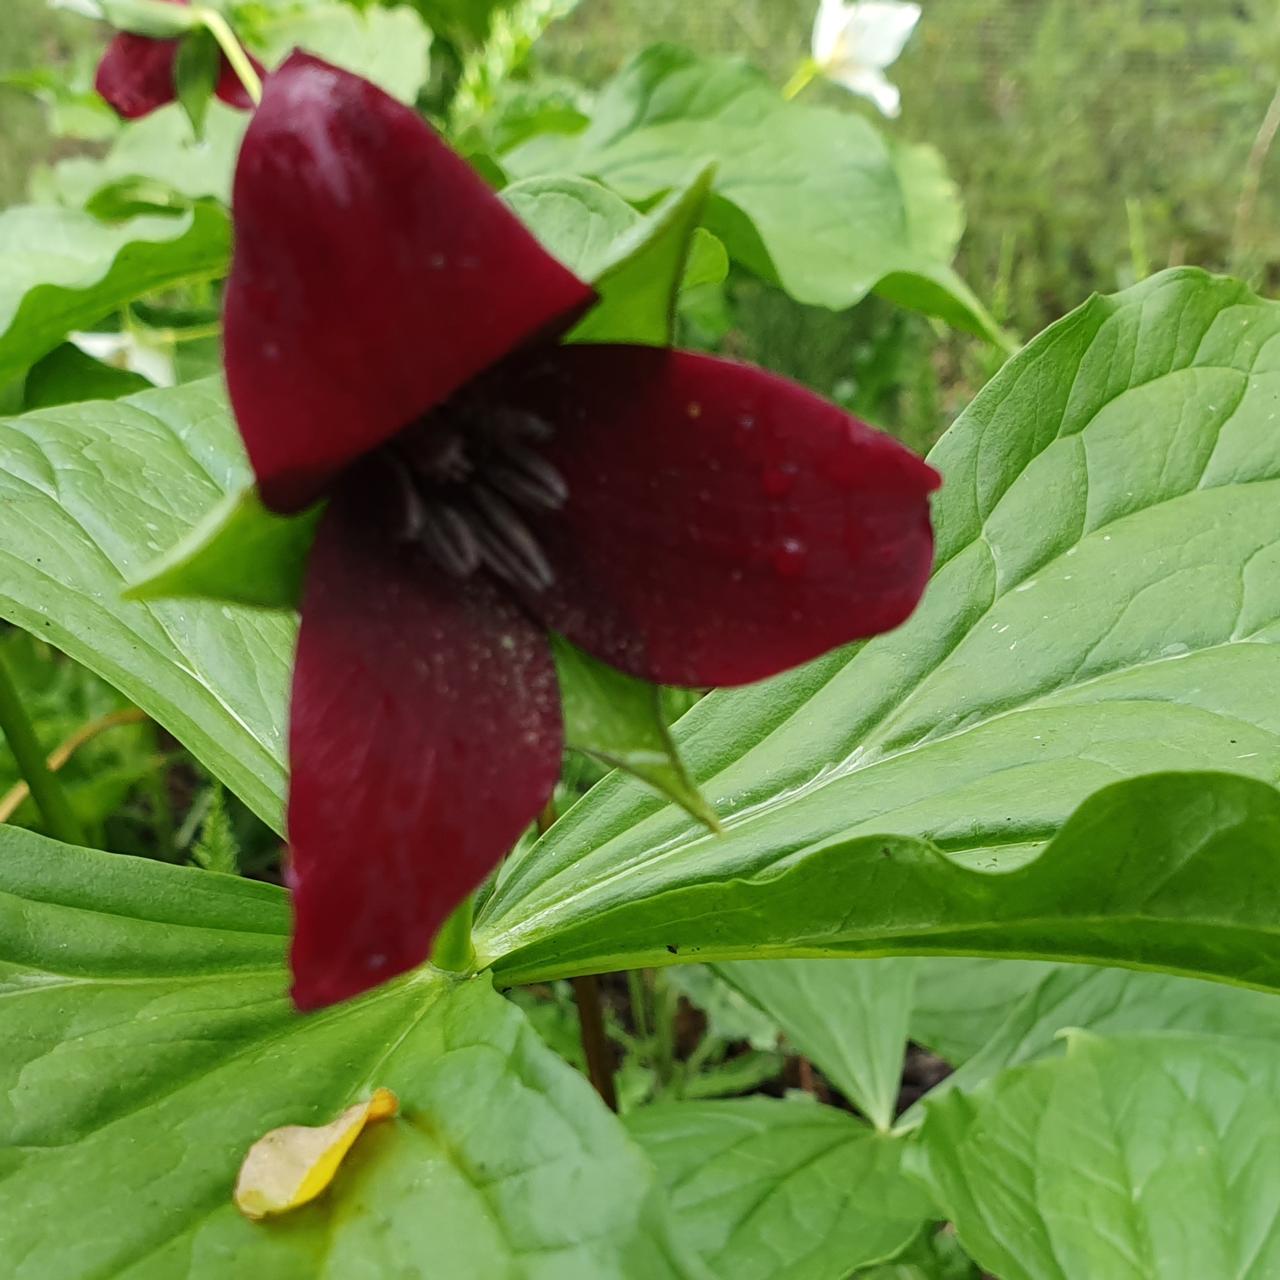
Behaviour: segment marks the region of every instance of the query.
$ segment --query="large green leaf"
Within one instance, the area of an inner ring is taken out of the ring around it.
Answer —
[[[507,980],[524,982],[583,972],[671,963],[676,955],[704,961],[748,956],[924,953],[1035,956],[1120,963],[1248,983],[1280,992],[1280,791],[1259,781],[1225,774],[1165,773],[1114,784],[1088,799],[1037,857],[1012,870],[976,870],[919,838],[884,835],[837,840],[767,875],[731,877],[712,859],[682,867],[679,886],[654,894],[652,874],[637,872],[626,885],[608,887],[617,904],[585,919],[553,908],[521,930],[496,934],[491,922],[480,926],[476,948]],[[519,879],[520,866],[505,875],[494,896],[505,895]],[[584,884],[569,900],[575,910],[595,894]]]
[[[190,199],[215,199],[228,204],[235,159],[249,119],[248,114],[215,101],[209,104],[203,139],[197,140],[185,115],[177,105],[165,107],[125,127],[102,157],[77,156],[65,159],[33,176],[32,192],[39,199],[80,207],[87,205],[107,187],[139,187],[161,205],[170,202],[175,194]]]
[[[324,505],[316,505],[299,515],[283,517],[266,510],[258,496],[256,485],[251,483],[226,495],[178,544],[144,569],[144,576],[128,588],[127,597],[136,600],[179,598],[218,600],[273,609],[294,609],[301,597],[307,558]]]
[[[143,294],[215,275],[224,270],[229,250],[229,226],[226,214],[213,206],[199,205],[184,214],[141,217],[118,224],[106,224],[81,211],[40,206],[15,207],[0,214],[0,385],[60,344],[68,332],[86,328]]]
[[[105,678],[161,723],[266,820],[279,825],[284,785],[282,733],[295,623],[290,616],[202,601],[129,602],[121,597],[125,587],[161,550],[174,544],[231,489],[245,483],[247,466],[220,388],[206,381],[114,401],[72,405],[0,421],[0,556],[4,585],[0,598],[0,616],[47,640]]]
[[[836,1108],[760,1098],[729,1102],[659,1104],[629,1112],[625,1123],[653,1160],[666,1187],[681,1239],[700,1254],[722,1280],[844,1280],[854,1268],[888,1258],[906,1245],[926,1219],[935,1215],[930,1201],[900,1170],[902,1142],[875,1132]]]
[[[871,965],[911,963],[915,970],[914,998],[910,1018],[910,1038],[925,1046],[956,1067],[980,1051],[1003,1024],[1022,999],[1060,966],[1044,962],[1001,959],[934,957],[907,961],[900,958],[870,961]]]
[[[0,1130],[4,1151],[0,1196],[7,1274],[32,1280],[109,1276],[141,1280],[254,1275],[279,1280],[437,1274],[456,1280],[489,1280],[500,1275],[582,1280],[673,1280],[702,1274],[673,1242],[653,1172],[582,1078],[544,1046],[514,1006],[495,995],[484,977],[455,984],[430,969],[321,1014],[299,1016],[284,999],[287,910],[283,891],[258,883],[62,846],[6,828],[0,833],[0,989],[8,1004],[0,1064]],[[279,1125],[324,1123],[377,1087],[391,1088],[401,1100],[400,1117],[366,1133],[323,1199],[272,1224],[250,1224],[230,1203],[237,1166],[252,1141]]]
[[[983,1266],[1006,1280],[1194,1280],[1221,1277],[1260,1280],[1280,1273],[1280,1061],[1273,1042],[1174,1034],[1105,1039],[1078,1032],[1065,1055],[1005,1073],[975,1094],[952,1093],[928,1107],[922,1140],[928,1174],[964,1245]]]
[[[892,1127],[899,1092],[915,976],[913,960],[895,959],[876,961],[806,960],[741,962],[717,967],[718,974],[775,1020],[797,1051],[808,1057],[881,1131]]]
[[[719,830],[717,816],[690,782],[672,742],[669,729],[663,714],[661,689],[601,663],[557,636],[552,636],[552,648],[562,700],[565,746],[587,753],[608,766],[624,769],[682,806],[712,830]]]
[[[335,0],[327,3],[311,1],[281,5],[247,28],[245,33],[270,66],[280,62],[296,47],[370,80],[401,100],[412,103],[428,78],[431,34],[418,14],[404,4],[393,8],[370,7],[360,10]]]
[[[618,778],[604,782],[509,870],[480,918],[480,947],[512,973],[669,962],[669,945],[696,959],[837,952],[941,951],[1123,961],[1271,983],[1280,977],[1270,942],[1277,860],[1271,788],[1174,775],[1111,792],[1062,830],[1076,807],[1107,783],[1159,770],[1227,769],[1271,782],[1280,770],[1280,430],[1280,310],[1232,282],[1181,269],[1112,298],[1093,300],[1035,341],[996,377],[933,452],[946,481],[935,506],[939,565],[918,613],[900,630],[753,688],[710,695],[676,727],[682,754],[727,831],[714,839]],[[1189,825],[1173,831],[1151,805],[1176,806]],[[1145,862],[1125,846],[1134,827]]]
[[[704,171],[643,216],[609,189],[589,180],[567,176],[529,178],[504,188],[502,197],[558,259],[595,287],[600,299],[569,334],[568,341],[641,343],[666,346],[673,340],[675,308],[682,281],[717,282],[724,277],[723,247],[697,225],[711,184],[711,171]]]
[[[601,178],[629,199],[643,200],[684,183],[709,163],[716,164],[715,201],[708,222],[736,258],[767,279],[775,279],[799,301],[839,308],[850,306],[875,288],[979,332],[992,333],[991,320],[949,266],[963,224],[959,201],[936,156],[929,149],[892,147],[861,115],[785,102],[766,79],[734,60],[704,60],[685,50],[660,44],[639,55],[602,92],[591,125],[579,136],[557,139],[554,154],[542,138],[503,156],[503,163],[518,174],[545,172],[549,164]]]
[[[1061,1032],[1068,1029],[1083,1029],[1106,1035],[1169,1030],[1271,1039],[1280,1047],[1280,1001],[1275,995],[1171,975],[1062,964],[1047,972],[1039,983],[1015,1004],[984,1046],[938,1087],[942,1090],[970,1090],[1004,1070],[1062,1050]]]

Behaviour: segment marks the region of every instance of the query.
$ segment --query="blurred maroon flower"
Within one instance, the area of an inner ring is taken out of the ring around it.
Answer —
[[[347,998],[424,960],[436,929],[508,851],[554,789],[563,745],[559,698],[546,632],[558,632],[611,665],[656,682],[724,686],[759,679],[904,621],[922,592],[933,558],[927,496],[939,483],[932,469],[900,445],[795,384],[753,367],[692,353],[629,345],[559,345],[557,341],[594,302],[594,292],[547,253],[508,209],[414,112],[358,78],[298,52],[270,77],[241,151],[234,190],[235,255],[225,303],[226,366],[231,398],[265,503],[287,513],[329,496],[308,567],[292,699],[288,820],[295,916],[294,999],[304,1009]]]
[[[176,99],[175,63],[180,43],[179,39],[158,39],[125,32],[117,35],[108,46],[99,64],[95,79],[95,89],[122,118],[130,120],[140,118]],[[252,106],[251,99],[224,56],[221,63],[221,72],[215,91],[217,97],[233,107],[249,111]],[[256,71],[261,75],[265,72],[260,63],[249,55]],[[170,3],[187,6],[191,0],[166,0]]]

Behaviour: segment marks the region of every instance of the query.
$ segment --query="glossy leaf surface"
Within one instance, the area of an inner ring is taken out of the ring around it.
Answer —
[[[724,1280],[844,1280],[854,1268],[891,1256],[906,1244],[933,1211],[928,1197],[900,1171],[901,1143],[832,1108],[808,1103],[755,1098],[732,1102],[658,1104],[628,1114],[627,1127],[655,1163],[668,1192],[679,1235]]]
[[[973,1095],[954,1093],[928,1107],[923,1135],[925,1167],[963,1244],[985,1268],[1008,1280],[1200,1280],[1212,1275],[1261,1280],[1280,1267],[1280,1112],[1276,1104],[1277,1060],[1274,1042],[1171,1034],[1104,1039],[1077,1032],[1066,1055],[1006,1073]]]
[[[136,218],[119,224],[106,224],[80,211],[21,205],[0,214],[0,385],[61,343],[69,331],[87,329],[128,302],[150,292],[218,274],[225,268],[230,239],[226,215],[212,206],[199,206],[185,214]]]
[[[58,845],[8,828],[0,832],[0,981],[11,1002],[0,1060],[0,1129],[7,1154],[0,1199],[10,1273],[22,1280],[73,1280],[97,1272],[137,1280],[222,1280],[229,1268],[278,1280],[373,1277],[411,1270],[426,1255],[452,1280],[491,1280],[496,1273],[584,1280],[696,1280],[703,1273],[673,1243],[652,1170],[581,1077],[545,1048],[519,1012],[479,978],[453,986],[432,970],[319,1016],[298,1016],[285,1000],[286,896],[273,886]],[[231,1203],[238,1166],[253,1142],[281,1125],[324,1123],[380,1086],[397,1093],[401,1113],[362,1136],[323,1198],[272,1223],[248,1223]]]
[[[1275,418],[1280,382],[1280,310],[1231,282],[1178,270],[1110,299],[1096,299],[1048,331],[1004,368],[931,455],[946,481],[935,502],[939,564],[921,607],[903,628],[760,686],[707,697],[676,728],[683,757],[727,829],[716,841],[618,779],[606,782],[509,871],[480,924],[485,951],[521,973],[560,960],[605,968],[660,961],[671,942],[710,958],[823,951],[958,951],[1168,964],[1179,950],[1189,972],[1229,972],[1264,982],[1256,927],[1271,928],[1255,906],[1273,885],[1270,825],[1276,794],[1263,784],[1241,797],[1250,817],[1236,839],[1229,801],[1217,845],[1187,847],[1189,826],[1155,848],[1168,802],[1212,828],[1220,800],[1243,784],[1168,777],[1114,790],[1053,846],[1071,813],[1102,786],[1158,770],[1229,770],[1269,781],[1280,773],[1280,573],[1280,439]],[[1192,919],[1242,926],[1238,962],[1191,960],[1181,945]],[[1145,867],[1127,859],[1128,878],[1109,870],[1133,827],[1144,832]],[[1071,927],[1065,917],[1096,908],[1104,894],[1115,926]],[[1132,923],[1186,910],[1186,921],[1157,940]],[[1034,904],[1038,919],[1013,932],[1002,922]],[[910,838],[903,846],[875,839],[879,832]],[[1070,881],[1085,895],[1075,904],[1063,892]]]
[[[708,227],[724,239],[731,255],[766,278],[775,279],[798,300],[837,308],[848,307],[879,286],[898,299],[980,332],[993,332],[989,317],[949,266],[963,223],[958,200],[935,152],[927,148],[897,149],[856,114],[781,101],[775,86],[734,60],[703,60],[685,50],[660,44],[637,56],[602,92],[590,125],[582,134],[561,142],[550,156],[542,138],[501,158],[516,173],[535,173],[549,165],[602,179],[629,199],[643,199],[684,184],[709,162],[716,166],[715,193]]]

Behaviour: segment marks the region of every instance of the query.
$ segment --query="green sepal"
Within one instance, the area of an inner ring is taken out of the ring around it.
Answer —
[[[568,342],[624,342],[658,346],[670,345],[674,335],[676,303],[687,272],[695,284],[723,277],[728,262],[721,245],[708,233],[697,234],[714,175],[714,167],[708,166],[685,187],[671,194],[619,238],[592,280],[601,300],[570,333]]]
[[[203,598],[274,609],[295,609],[299,603],[307,557],[324,504],[320,504],[299,515],[284,517],[267,511],[252,484],[227,495],[190,534],[149,567],[145,577],[129,586],[123,595],[130,600],[151,600],[176,597]]]
[[[606,765],[626,771],[674,802],[716,834],[722,829],[715,811],[697,789],[674,746],[662,708],[660,688],[601,663],[557,635],[551,635],[552,646],[562,698],[566,745],[594,757]]]
[[[174,82],[178,101],[191,123],[195,138],[202,141],[209,104],[214,95],[220,74],[222,55],[216,39],[208,28],[201,27],[190,31],[181,39],[174,65]]]

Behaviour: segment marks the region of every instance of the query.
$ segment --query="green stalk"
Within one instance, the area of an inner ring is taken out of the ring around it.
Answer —
[[[629,999],[633,1023],[637,1037],[641,1040],[647,1042],[651,1035],[647,1003],[648,995],[644,971],[632,969],[627,972]]]
[[[466,974],[473,972],[476,958],[472,937],[474,898],[469,894],[445,922],[437,934],[432,951],[431,962],[437,968],[451,972]]]
[[[84,845],[84,835],[79,821],[61,785],[48,767],[43,753],[4,660],[0,657],[0,730],[4,735],[19,769],[42,816],[45,827],[50,835],[68,844]]]
[[[820,69],[816,61],[812,58],[806,58],[797,68],[782,90],[782,97],[786,100],[790,100],[800,93],[816,76]]]
[[[255,106],[261,103],[262,83],[244,49],[222,15],[211,9],[201,8],[195,11],[199,21],[212,35]]]

